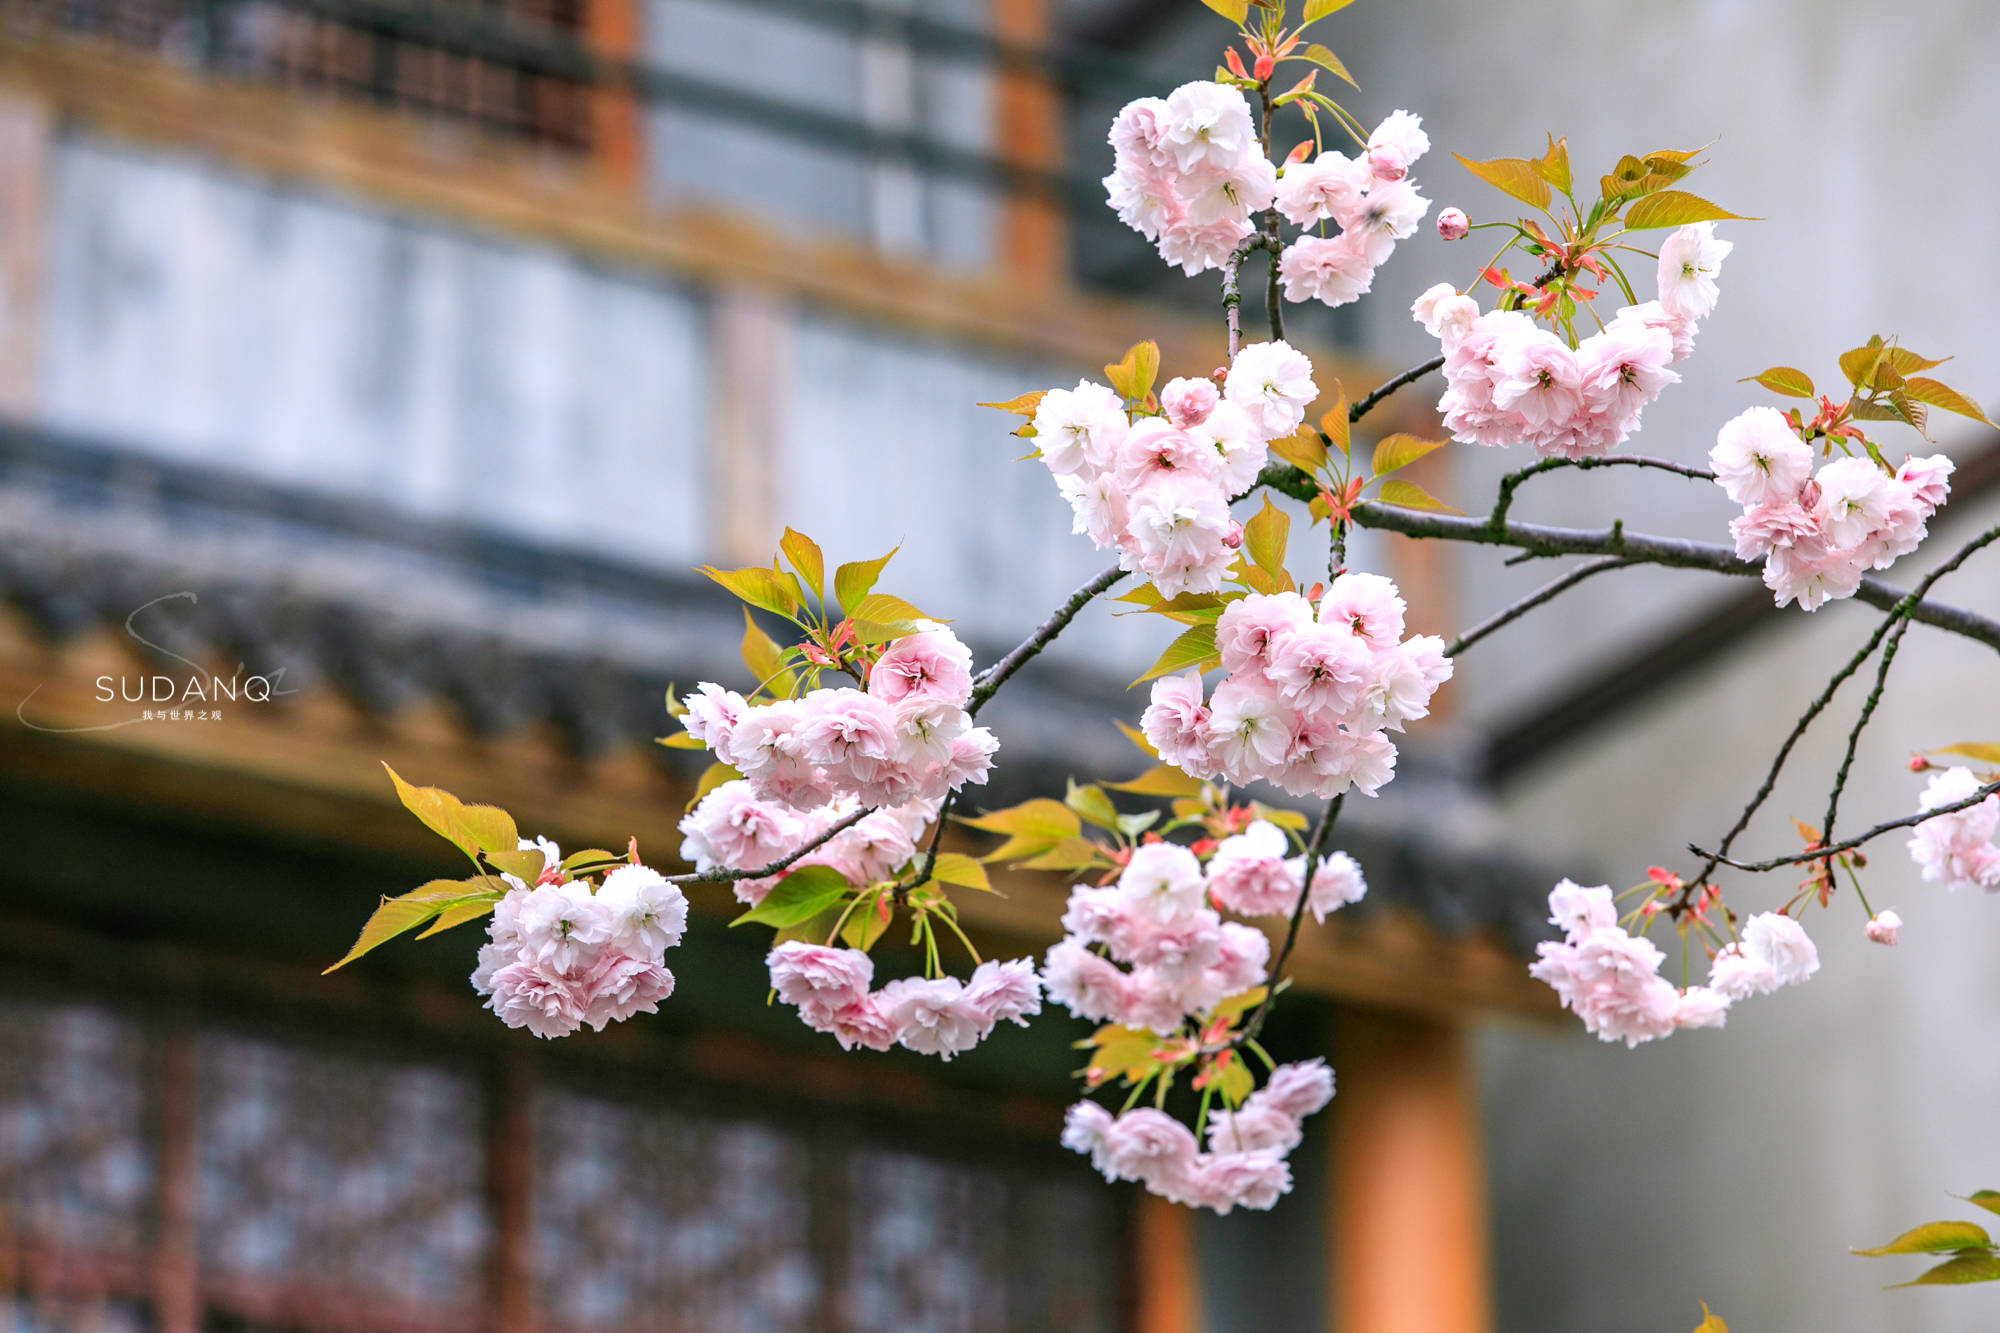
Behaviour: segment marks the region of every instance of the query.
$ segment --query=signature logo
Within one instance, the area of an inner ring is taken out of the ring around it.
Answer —
[[[32,730],[51,734],[106,731],[147,722],[221,721],[227,707],[262,704],[299,690],[283,685],[286,668],[250,674],[241,662],[226,678],[148,638],[138,625],[140,617],[166,603],[183,601],[192,606],[199,600],[193,590],[165,594],[142,605],[125,618],[124,629],[133,640],[156,653],[187,668],[187,673],[169,674],[157,672],[138,675],[99,675],[93,683],[97,702],[145,705],[128,717],[91,725],[55,726],[37,722],[27,714],[29,705],[42,688],[39,684],[16,707],[17,721]]]

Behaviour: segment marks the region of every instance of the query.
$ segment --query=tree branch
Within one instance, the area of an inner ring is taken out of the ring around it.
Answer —
[[[1618,556],[1607,556],[1578,566],[1511,605],[1466,632],[1444,650],[1444,657],[1454,657],[1482,639],[1595,574],[1631,564],[1631,560]]]
[[[764,866],[752,869],[733,869],[718,867],[708,870],[665,877],[670,884],[720,883],[763,878],[782,872],[807,855],[853,827],[874,812],[874,807],[864,807],[845,817],[796,850]]]
[[[967,710],[968,716],[974,716],[1008,679],[1058,635],[1090,601],[1125,577],[1126,571],[1114,566],[1105,570],[1080,587],[1048,619],[1020,644],[977,676]]]
[[[1440,355],[1402,372],[1386,381],[1361,399],[1351,404],[1349,410],[1349,424],[1358,421],[1382,401],[1402,387],[1409,385],[1443,367],[1445,358]]]
[[[1500,482],[1495,502],[1488,521],[1503,526],[1517,489],[1526,481],[1537,475],[1564,468],[1572,468],[1585,471],[1597,468],[1627,466],[1664,471],[1693,479],[1715,481],[1715,474],[1711,471],[1662,459],[1633,455],[1618,455],[1582,459],[1546,458],[1505,476]]]
[[[1879,824],[1853,838],[1793,855],[1757,862],[1740,862],[1689,844],[1692,853],[1745,872],[1762,873],[1788,866],[1820,861],[1860,847],[1875,838],[1898,829],[1917,825],[1930,819],[1969,808],[2000,791],[2000,779],[1983,786],[1970,796],[1957,801]]]
[[[1268,973],[1266,994],[1241,1031],[1231,1044],[1239,1046],[1253,1042],[1257,1037],[1276,998],[1285,967],[1296,943],[1314,878],[1344,801],[1344,793],[1333,798],[1326,807],[1305,851],[1305,864],[1299,896],[1293,907],[1281,948]]]

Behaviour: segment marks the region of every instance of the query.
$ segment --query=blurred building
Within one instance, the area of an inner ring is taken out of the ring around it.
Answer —
[[[954,621],[984,660],[1007,648],[1098,565],[1001,417],[973,405],[1069,380],[1153,336],[1173,371],[1206,372],[1223,354],[1212,285],[1173,281],[1101,205],[1102,127],[1122,100],[1208,71],[1215,29],[1111,4],[1052,11],[1040,0],[860,6],[847,0],[6,0],[0,9],[0,677],[19,709],[5,720],[0,1033],[0,1312],[31,1330],[915,1330],[1488,1327],[1485,1183],[1468,1021],[1551,1009],[1520,966],[1541,914],[1476,778],[1477,738],[1445,720],[1411,741],[1396,786],[1343,834],[1374,886],[1365,910],[1308,936],[1270,1036],[1281,1058],[1332,1052],[1342,1090],[1299,1159],[1300,1187],[1272,1214],[1205,1220],[1103,1183],[1054,1144],[1079,1032],[1055,1014],[952,1063],[838,1052],[765,1003],[759,946],[712,900],[673,960],[680,988],[658,1018],[546,1045],[499,1027],[465,986],[477,932],[393,946],[326,978],[375,898],[448,871],[442,847],[394,805],[379,766],[505,807],[570,846],[639,844],[664,862],[696,770],[656,746],[669,682],[738,678],[739,609],[688,567],[764,561],[786,522],[846,560],[902,548],[883,585]],[[1159,650],[1159,629],[1096,609],[994,705],[1006,752],[989,804],[1140,766],[1110,721],[1140,709],[1122,685]],[[983,948],[1020,954],[1050,942],[1063,886],[1023,875],[963,909]],[[1298,319],[1322,372],[1364,389],[1382,373],[1341,320]],[[1428,553],[1365,540],[1361,562],[1394,570],[1440,629],[1447,568]],[[187,708],[183,682],[213,673],[273,689]],[[129,697],[157,675],[179,706]]]

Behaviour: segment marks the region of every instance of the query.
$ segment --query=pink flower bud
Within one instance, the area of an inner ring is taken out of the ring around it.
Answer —
[[[1213,381],[1188,378],[1177,378],[1166,385],[1160,392],[1160,403],[1168,418],[1175,426],[1185,429],[1201,424],[1215,408],[1221,396]]]
[[[1462,239],[1469,233],[1470,227],[1468,216],[1460,209],[1452,206],[1443,210],[1436,219],[1437,232],[1444,241],[1454,241]]]
[[[1240,549],[1243,541],[1243,525],[1239,522],[1233,520],[1223,537],[1223,544],[1227,549],[1234,550]]]
[[[1874,943],[1892,946],[1897,943],[1901,922],[1899,915],[1893,910],[1886,909],[1871,917],[1865,929],[1867,938]]]
[[[1925,755],[1918,753],[1913,753],[1908,762],[1908,770],[1916,774],[1930,770],[1931,764]]]

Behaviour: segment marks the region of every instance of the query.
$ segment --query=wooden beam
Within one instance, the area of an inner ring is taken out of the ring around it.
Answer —
[[[966,277],[874,253],[850,242],[801,238],[740,215],[686,207],[665,211],[609,180],[588,155],[569,161],[538,148],[390,111],[312,98],[269,87],[201,77],[167,63],[77,39],[38,41],[15,32],[0,33],[0,87],[35,97],[62,122],[101,135],[160,149],[193,150],[244,170],[348,192],[381,205],[556,244],[597,259],[666,271],[700,280],[748,283],[894,327],[1085,367],[1097,366],[1144,338],[1159,341],[1168,373],[1203,373],[1223,356],[1222,322],[1070,289],[1036,290],[1003,274]],[[1369,364],[1308,346],[1322,383],[1372,384],[1385,376]]]
[[[1338,1333],[1491,1333],[1484,1168],[1476,1088],[1465,1031],[1456,1025],[1347,1007],[1336,1013],[1333,1048],[1339,1090],[1334,1101],[1329,1213],[1331,1329]]]
[[[1132,1333],[1200,1333],[1202,1325],[1199,1285],[1198,1251],[1194,1234],[1195,1212],[1146,1192],[1138,1196],[1133,1219],[1134,1291]]]
[[[1059,168],[1063,158],[1061,101],[1047,77],[1022,65],[999,73],[995,101],[996,149],[1005,161],[1032,169]],[[1068,275],[1064,212],[1052,198],[1016,194],[1005,199],[1000,236],[1000,262],[1006,276],[1035,290],[1047,291],[1061,286]],[[1049,38],[1048,0],[991,0],[993,31],[998,39],[1025,47],[1045,47]]]

